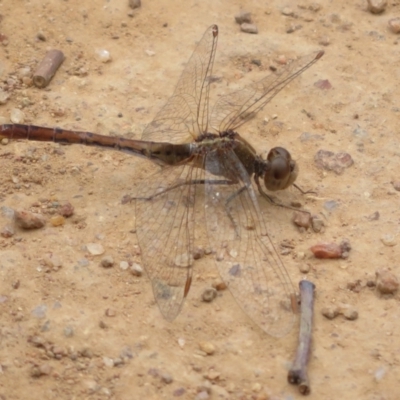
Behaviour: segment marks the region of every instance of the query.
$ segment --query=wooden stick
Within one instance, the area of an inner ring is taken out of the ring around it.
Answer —
[[[64,54],[59,50],[54,49],[47,52],[45,56],[37,68],[33,76],[33,84],[39,88],[43,88],[47,86],[57,70],[60,66],[64,59]]]
[[[299,342],[294,363],[288,374],[288,382],[299,386],[299,392],[304,395],[310,394],[310,386],[308,377],[307,366],[311,350],[313,316],[314,294],[315,286],[311,281],[303,280],[299,283],[301,303],[300,313],[301,311],[300,321]]]

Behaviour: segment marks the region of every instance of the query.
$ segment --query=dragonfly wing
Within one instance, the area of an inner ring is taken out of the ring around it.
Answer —
[[[287,85],[303,72],[314,64],[323,55],[322,51],[310,54],[293,61],[276,73],[270,75],[239,90],[220,97],[214,106],[211,115],[210,126],[220,132],[224,132],[230,129],[235,130],[250,119],[268,103],[278,93]]]
[[[140,184],[137,191],[140,195],[140,199],[136,197],[136,230],[145,269],[152,283],[154,296],[161,312],[166,319],[171,321],[179,314],[190,287],[192,277],[194,228],[194,207],[195,185],[184,184],[194,178],[196,170],[188,164],[171,168],[165,168]]]
[[[217,45],[218,33],[218,28],[215,24],[208,28],[194,51],[185,68],[178,82],[173,95],[159,112],[151,123],[145,129],[142,136],[142,140],[150,141],[176,143],[185,143],[192,142],[200,134],[207,131],[209,104],[210,79]]]
[[[216,149],[208,154],[206,160],[206,170],[212,171],[216,168],[215,163],[219,162],[219,171],[224,170],[225,176],[236,177],[237,182],[230,185],[216,185],[206,184],[206,203],[205,207],[207,231],[211,243],[216,249],[217,259],[216,263],[222,279],[226,283],[237,302],[247,315],[267,333],[277,337],[285,335],[293,326],[294,316],[290,303],[295,292],[289,276],[267,232],[257,199],[248,174],[236,155],[232,150],[222,149]],[[206,172],[206,179],[212,179]]]

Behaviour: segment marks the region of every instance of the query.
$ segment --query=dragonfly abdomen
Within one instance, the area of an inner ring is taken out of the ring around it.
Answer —
[[[176,165],[191,158],[191,148],[189,144],[177,144],[152,142],[129,139],[121,137],[115,137],[80,131],[73,131],[57,128],[42,127],[33,125],[11,124],[0,125],[0,138],[7,138],[13,140],[24,139],[24,140],[52,142],[70,144],[79,144],[99,147],[108,148],[144,157],[164,165]]]

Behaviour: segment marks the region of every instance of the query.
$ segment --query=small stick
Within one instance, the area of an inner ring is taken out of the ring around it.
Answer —
[[[63,61],[64,61],[64,54],[59,50],[54,49],[47,52],[45,56],[37,68],[33,76],[33,84],[39,88],[43,88],[46,87]]]
[[[301,304],[300,309],[301,314],[300,321],[299,342],[294,363],[288,373],[288,382],[299,386],[299,392],[304,395],[310,394],[310,386],[308,377],[307,366],[311,350],[313,315],[314,295],[315,285],[311,282],[307,280],[303,280],[299,282]]]

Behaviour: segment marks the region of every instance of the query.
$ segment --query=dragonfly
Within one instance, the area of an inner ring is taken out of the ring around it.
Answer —
[[[216,24],[207,29],[182,72],[173,94],[144,131],[140,140],[30,125],[6,124],[0,127],[0,137],[96,146],[121,151],[148,159],[161,166],[156,173],[140,182],[130,200],[134,201],[137,239],[141,250],[143,265],[152,284],[154,297],[163,316],[169,321],[174,320],[180,312],[191,287],[195,262],[194,251],[198,231],[205,225],[207,236],[215,255],[215,261],[220,275],[240,307],[259,327],[272,336],[281,337],[289,332],[295,319],[294,302],[295,290],[288,273],[274,246],[273,239],[260,209],[257,192],[265,199],[270,200],[268,192],[283,190],[295,184],[299,168],[288,151],[281,147],[271,148],[266,159],[258,155],[254,147],[237,132],[238,128],[255,116],[277,93],[321,58],[324,51],[319,51],[295,60],[275,72],[239,90],[224,94],[210,107],[210,91],[219,31]]]

